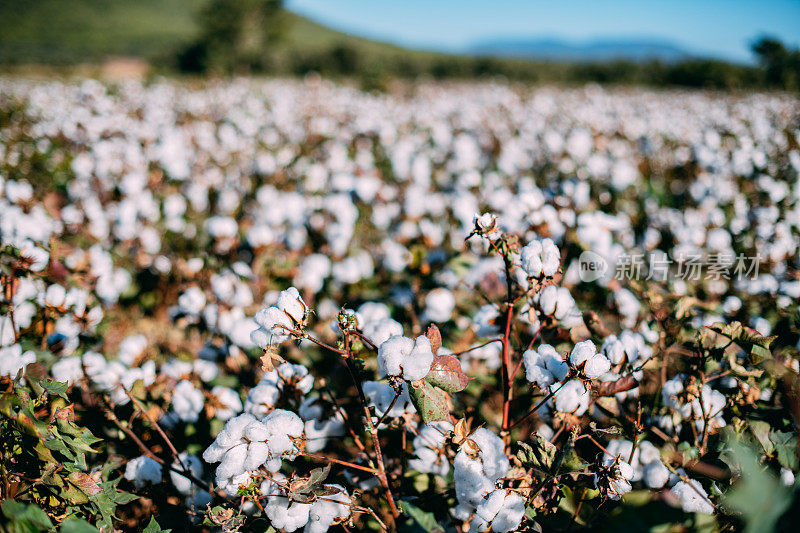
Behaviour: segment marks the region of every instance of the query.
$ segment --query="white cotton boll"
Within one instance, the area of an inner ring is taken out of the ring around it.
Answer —
[[[190,381],[182,380],[176,385],[172,398],[172,409],[183,422],[196,422],[203,407],[204,403],[203,395],[202,391],[196,389]]]
[[[484,474],[482,464],[480,460],[471,459],[464,450],[458,452],[454,461],[454,476],[456,496],[460,506],[469,506],[470,511],[480,504],[485,495],[489,493],[495,489],[494,482]]]
[[[248,457],[248,447],[246,443],[241,443],[230,448],[225,452],[215,474],[217,479],[223,479],[232,477],[240,474],[245,471],[244,465]]]
[[[263,422],[256,421],[249,424],[244,431],[244,437],[249,441],[266,441],[269,439],[271,432]]]
[[[500,318],[497,308],[491,304],[487,304],[480,308],[473,317],[472,326],[475,330],[477,336],[481,338],[490,337],[499,334],[499,327],[497,324]]]
[[[408,462],[409,467],[422,473],[429,473],[440,476],[445,476],[449,473],[450,465],[446,457],[444,457],[431,448],[423,447],[415,450],[415,457]]]
[[[215,409],[215,417],[220,420],[226,421],[235,416],[242,411],[243,407],[239,394],[234,390],[230,388],[221,386],[216,386],[212,388],[211,393],[220,405]]]
[[[249,443],[247,446],[247,455],[242,467],[247,471],[256,470],[270,458],[271,454],[271,450],[269,446],[266,442],[254,442]]]
[[[311,505],[297,502],[290,502],[289,499],[283,496],[270,496],[264,508],[267,516],[270,520],[272,526],[277,529],[282,529],[288,532],[292,532],[304,526],[308,522]]]
[[[30,364],[36,362],[36,354],[32,351],[22,352],[21,345],[12,345],[0,349],[0,376],[7,376],[14,379]]]
[[[302,323],[308,309],[305,303],[301,297],[298,290],[294,287],[290,287],[279,294],[276,306],[289,316],[297,323]]]
[[[640,457],[639,461],[643,464],[648,464],[660,460],[660,453],[658,449],[650,441],[644,440],[639,443],[638,449]]]
[[[569,370],[568,366],[554,348],[551,345],[545,344],[534,350],[528,350],[523,353],[523,360],[526,371],[526,380],[536,383],[539,388],[545,389],[555,382],[559,382],[565,378]]]
[[[601,347],[601,351],[613,366],[619,364],[625,358],[625,348],[616,335],[611,334],[605,339]]]
[[[393,401],[396,394],[394,390],[388,383],[373,381],[367,381],[363,383],[364,393],[370,404],[375,407],[376,416],[383,416]],[[407,385],[404,382],[401,394],[393,408],[388,412],[387,416],[391,418],[399,417],[408,412],[415,412],[411,403]]]
[[[707,494],[698,480],[690,480],[691,485],[683,481],[677,482],[670,491],[681,502],[681,506],[684,512],[691,513],[696,513],[713,514],[714,510],[713,506],[708,500]]]
[[[636,324],[640,307],[640,303],[631,291],[624,289],[619,289],[613,292],[613,299],[618,311],[622,318],[621,323],[624,328],[633,328]]]
[[[117,354],[117,359],[129,366],[133,365],[136,360],[144,352],[147,347],[148,343],[147,339],[145,335],[140,334],[127,337],[120,342]]]
[[[74,356],[76,357],[68,357],[60,359],[52,366],[50,371],[51,375],[55,381],[66,382],[71,385],[77,381],[83,376],[83,372],[80,357]]]
[[[238,232],[238,225],[235,219],[230,217],[218,216],[212,216],[205,220],[205,228],[209,235],[215,238],[228,238],[236,236]]]
[[[780,471],[780,477],[781,483],[785,486],[792,486],[795,482],[795,476],[793,472],[789,469],[782,467]]]
[[[172,379],[179,380],[193,372],[193,366],[191,362],[181,360],[174,358],[161,365],[161,372]]]
[[[206,297],[202,290],[197,287],[193,286],[183,292],[178,299],[178,305],[181,311],[192,316],[198,316],[202,311],[206,304]]]
[[[46,267],[49,262],[49,252],[35,245],[31,241],[26,241],[20,248],[21,255],[30,261],[29,269],[34,272],[40,272]]]
[[[388,317],[375,321],[368,322],[363,326],[362,330],[365,336],[375,344],[379,346],[388,339],[393,336],[402,336],[403,332],[402,324]]]
[[[305,258],[299,266],[297,273],[294,278],[294,284],[301,288],[307,289],[314,293],[319,292],[322,288],[325,279],[330,275],[331,269],[331,262],[329,258],[322,254],[311,254]]]
[[[201,460],[197,457],[184,452],[179,454],[178,459],[173,463],[173,467],[179,471],[184,471],[184,468],[193,476],[198,479],[202,478],[203,474],[203,465]],[[170,478],[177,491],[184,495],[190,495],[194,489],[192,480],[174,471],[170,471]]]
[[[583,371],[586,376],[591,379],[597,378],[604,374],[610,370],[611,364],[605,356],[598,354],[594,343],[590,340],[586,340],[575,344],[570,356],[570,363],[575,367],[579,367],[583,364]]]
[[[253,343],[263,348],[274,344],[278,344],[288,339],[290,335],[287,330],[294,330],[305,325],[308,312],[308,308],[295,287],[291,287],[279,293],[276,305],[267,308],[263,308],[256,313],[254,320],[261,327],[251,333],[251,339]]]
[[[262,381],[255,387],[249,391],[245,401],[244,408],[245,412],[249,413],[257,417],[263,417],[277,402],[280,396],[280,391],[275,384],[268,382]]]
[[[213,362],[202,359],[197,359],[192,364],[192,372],[198,376],[202,382],[207,383],[215,379],[219,373],[219,367]]]
[[[16,336],[14,327],[16,324],[12,323],[10,316],[0,316],[0,346],[8,346],[14,344],[16,340]]]
[[[335,484],[325,486],[329,489],[334,489],[340,491],[330,495],[326,496],[324,500],[320,499],[311,504],[308,522],[304,529],[304,533],[324,533],[338,519],[344,519],[350,515],[350,500],[344,487]]]
[[[480,449],[480,455],[483,471],[486,476],[494,480],[501,478],[507,473],[510,467],[509,460],[504,451],[504,445],[502,440],[496,434],[485,428],[479,428],[470,435],[470,439],[477,444]]]
[[[560,265],[560,253],[557,247],[551,239],[548,238],[541,241],[533,241],[521,250],[521,264],[528,277],[537,278],[541,276],[550,277],[554,276],[557,272]]]
[[[380,372],[390,376],[399,376],[408,381],[420,380],[427,375],[433,360],[433,354],[429,339],[423,335],[413,339],[397,335],[391,337],[379,346],[377,359]]]
[[[491,522],[491,528],[493,532],[500,533],[506,533],[517,530],[523,519],[525,514],[525,501],[521,496],[513,492],[502,490],[505,492],[504,499],[501,506],[494,517]]]
[[[644,465],[643,478],[647,486],[652,489],[660,489],[666,484],[669,479],[670,472],[660,460],[658,460]]]
[[[528,277],[533,278],[537,278],[541,276],[543,267],[542,257],[542,242],[537,240],[532,241],[521,249],[520,254],[521,267]]]
[[[488,494],[479,504],[476,509],[476,516],[488,523],[492,521],[504,504],[506,493],[506,489],[498,489]]]
[[[553,400],[556,411],[563,413],[573,413],[577,416],[582,415],[588,408],[590,397],[589,393],[581,382],[577,380],[571,380],[562,386],[555,384],[551,386],[551,389],[558,390],[554,395]],[[554,389],[558,387],[561,389]]]
[[[342,438],[345,434],[345,426],[343,420],[339,414],[337,417],[325,421],[313,420],[306,421],[304,425],[304,431],[306,439],[306,451],[310,453],[315,453],[322,450],[332,438]]]
[[[391,317],[391,310],[386,304],[375,302],[365,302],[357,308],[357,313],[360,323],[365,323],[374,322],[389,318]]]
[[[439,323],[446,322],[451,318],[455,305],[455,299],[451,291],[443,288],[438,288],[429,292],[425,299],[425,309],[422,316],[423,321]]]
[[[294,448],[294,440],[300,438],[303,434],[304,426],[304,422],[297,414],[281,409],[276,409],[263,418],[262,422],[267,428],[270,434],[268,438],[268,443],[273,454],[278,455],[291,452]]]
[[[144,456],[140,456],[127,463],[124,475],[125,479],[132,481],[137,489],[142,489],[148,483],[155,484],[161,482],[162,476],[162,466],[157,462],[149,457]]]
[[[49,286],[46,291],[45,296],[45,303],[49,306],[58,308],[62,306],[65,302],[67,293],[65,288],[60,285],[55,284]]]

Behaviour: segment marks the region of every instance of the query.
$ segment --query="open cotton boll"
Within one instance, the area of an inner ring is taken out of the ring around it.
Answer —
[[[178,299],[178,305],[180,310],[187,315],[196,316],[200,314],[205,306],[207,301],[204,293],[199,287],[191,286],[181,294]]]
[[[483,498],[495,488],[494,481],[486,476],[483,471],[482,465],[480,460],[471,459],[464,450],[458,452],[454,461],[454,477],[456,496],[460,505],[459,507],[465,506],[467,511],[466,516],[468,516],[470,511],[480,504]]]
[[[429,339],[423,335],[413,339],[397,335],[391,337],[379,346],[377,359],[380,372],[384,375],[401,377],[408,381],[414,381],[422,379],[428,374],[433,358],[432,348]]]
[[[307,318],[308,308],[295,287],[291,287],[279,293],[276,305],[261,309],[255,314],[254,321],[260,327],[251,333],[251,339],[253,343],[263,348],[283,342],[291,337],[289,330],[295,330],[304,326]]]
[[[172,466],[179,471],[183,472],[185,468],[194,478],[201,479],[203,475],[203,465],[201,460],[197,456],[191,455],[185,452],[181,452]],[[200,490],[195,486],[193,481],[183,475],[171,470],[170,473],[170,479],[175,487],[181,494],[186,495],[192,494],[193,490]]]
[[[680,502],[684,512],[691,513],[696,513],[713,514],[714,510],[713,506],[708,500],[707,494],[698,480],[691,480],[688,482],[680,481],[672,487],[671,492]]]
[[[20,345],[12,345],[0,349],[0,376],[7,376],[14,379],[30,364],[36,362],[36,356],[34,351],[27,351],[23,352]]]
[[[652,489],[660,489],[666,484],[669,479],[670,472],[664,464],[659,460],[657,460],[647,464],[643,468],[643,478],[647,486]]]
[[[242,411],[243,407],[239,394],[231,388],[220,386],[216,386],[211,389],[211,393],[219,404],[215,410],[215,417],[220,420],[224,421],[228,420]]]
[[[425,309],[422,316],[423,321],[439,323],[448,321],[451,317],[456,303],[453,294],[448,290],[444,288],[438,288],[429,292],[425,299]]]
[[[481,521],[491,526],[491,531],[497,533],[505,533],[517,530],[525,514],[525,502],[523,498],[517,494],[505,489],[498,489],[491,493],[476,509],[476,515]],[[477,528],[473,529],[472,525],[478,525],[476,520],[471,525],[470,531],[484,531],[484,529]]]
[[[577,368],[582,368],[584,374],[591,379],[597,378],[604,374],[610,370],[611,364],[605,356],[598,354],[594,343],[590,340],[580,342],[576,343],[570,355],[570,363]]]
[[[536,384],[540,389],[545,389],[555,382],[560,382],[565,378],[569,371],[569,367],[555,349],[550,344],[543,344],[535,350],[528,350],[523,353],[523,360],[526,371],[526,379]]]
[[[181,420],[185,422],[196,422],[202,409],[204,404],[203,393],[199,390],[188,380],[182,380],[176,386],[172,396],[172,409]]]
[[[47,288],[44,299],[46,304],[49,306],[58,308],[65,304],[67,290],[62,286],[54,283]]]
[[[311,505],[306,503],[292,502],[286,497],[274,495],[269,497],[264,507],[265,513],[270,520],[272,527],[290,532],[294,531],[306,525],[309,519]]]
[[[494,305],[488,304],[481,307],[474,316],[472,322],[472,326],[475,331],[477,336],[482,338],[494,336],[498,334],[500,330],[498,324],[500,317],[497,309]]]
[[[371,405],[375,407],[376,415],[380,417],[384,415],[396,396],[394,389],[387,383],[375,381],[367,381],[363,383],[364,393]],[[413,413],[415,410],[409,396],[407,384],[403,383],[403,387],[401,395],[395,404],[389,412],[387,416],[392,418],[399,417],[406,413]]]
[[[137,335],[132,335],[125,338],[120,343],[117,354],[117,359],[128,365],[133,365],[136,360],[146,349],[148,344],[147,337],[142,334]]]
[[[80,357],[76,356],[72,357],[67,357],[59,359],[56,363],[54,363],[50,370],[51,375],[55,381],[66,382],[71,385],[82,377],[83,377],[83,371]]]
[[[582,415],[588,408],[590,398],[590,394],[579,380],[572,380],[563,385],[555,384],[551,385],[551,390],[557,390],[553,397],[554,406],[556,411],[563,413],[572,413],[578,416]]]
[[[157,462],[149,457],[144,456],[140,456],[126,463],[124,476],[126,480],[132,481],[137,489],[141,489],[148,483],[155,484],[161,482],[162,476],[162,466]]]
[[[311,254],[305,258],[299,266],[293,281],[296,286],[310,291],[316,293],[322,289],[324,281],[331,274],[331,262],[329,258],[322,254]]]
[[[393,336],[401,336],[403,333],[403,328],[401,324],[391,318],[387,317],[378,320],[374,320],[366,322],[362,329],[365,336],[374,343],[379,346],[388,339]]]
[[[558,270],[560,263],[560,253],[557,247],[551,239],[547,238],[540,241],[536,240],[532,241],[521,250],[520,255],[521,266],[529,278],[550,277],[554,276]]]
[[[338,519],[342,519],[347,518],[350,514],[350,506],[351,502],[346,490],[340,485],[335,484],[333,485],[324,485],[328,489],[337,490],[339,491],[322,499],[317,500],[311,504],[308,521],[304,529],[304,533],[323,533],[328,530],[333,523]]]

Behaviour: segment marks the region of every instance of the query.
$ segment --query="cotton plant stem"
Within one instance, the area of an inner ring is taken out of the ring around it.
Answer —
[[[358,377],[353,355],[350,349],[349,340],[349,336],[345,332],[344,337],[345,350],[347,357],[346,362],[352,378],[357,390],[362,407],[364,411],[366,427],[371,436],[376,457],[376,463],[378,467],[378,477],[385,494],[387,500],[393,517],[397,519],[400,514],[395,502],[391,489],[389,485],[384,463],[377,429],[372,421],[371,415],[361,381]]]
[[[322,462],[330,462],[334,463],[351,468],[363,471],[378,475],[378,471],[372,467],[364,466],[341,460],[326,456],[308,453],[306,452],[301,452],[300,455]]]
[[[122,423],[109,407],[104,406],[103,410],[107,418],[113,422],[121,431],[131,438],[144,455],[152,459],[169,470],[187,478],[193,483],[208,492],[212,492],[211,486],[207,483],[200,480],[193,475],[186,469],[180,470],[173,465],[169,464],[150,450],[147,446],[131,429]]]
[[[511,328],[514,317],[513,286],[511,275],[512,264],[507,255],[503,255],[507,287],[505,327],[502,345],[502,370],[503,392],[503,409],[501,433],[504,443],[507,448],[510,444],[511,439],[510,428],[510,405],[513,395],[513,378],[511,375]]]

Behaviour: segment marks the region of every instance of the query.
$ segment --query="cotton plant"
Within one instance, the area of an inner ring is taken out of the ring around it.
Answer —
[[[671,504],[683,528],[714,520],[719,529],[747,520],[747,510],[728,497],[753,478],[739,475],[735,443],[746,442],[767,486],[771,506],[788,500],[798,470],[790,450],[796,431],[790,412],[793,377],[799,371],[794,315],[800,286],[795,278],[798,232],[797,100],[787,94],[736,95],[606,88],[520,88],[501,82],[448,85],[421,81],[407,92],[370,95],[339,84],[239,78],[198,87],[165,80],[108,87],[101,82],[1,80],[0,115],[7,117],[0,143],[0,356],[4,437],[27,439],[2,456],[14,495],[28,505],[48,486],[30,478],[63,483],[47,495],[55,528],[64,516],[89,516],[104,531],[153,516],[175,530],[272,528],[299,531],[402,529],[418,520],[461,531],[509,531],[556,528],[568,510],[574,529],[604,528],[616,513],[637,514],[632,498]],[[594,280],[583,279],[582,251],[606,262],[607,269]],[[739,257],[761,257],[758,275],[733,274]],[[97,502],[131,500],[103,518]],[[93,492],[86,503],[70,502],[73,486]],[[693,256],[706,265],[699,280],[688,275]],[[622,268],[624,259],[642,257],[643,271]],[[53,180],[26,177],[32,167]],[[658,263],[670,265],[661,280]]]

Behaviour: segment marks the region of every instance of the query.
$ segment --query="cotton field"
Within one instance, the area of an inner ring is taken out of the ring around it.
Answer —
[[[0,497],[5,518],[52,531],[362,531],[497,532],[628,528],[633,531],[786,531],[796,518],[800,395],[800,101],[796,96],[587,87],[526,87],[497,82],[411,84],[376,95],[309,76],[306,80],[120,83],[0,80],[0,392]]]

